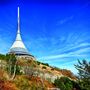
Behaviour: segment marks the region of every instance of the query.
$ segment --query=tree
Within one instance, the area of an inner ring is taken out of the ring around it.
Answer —
[[[85,90],[90,90],[90,62],[85,61],[87,60],[82,60],[82,62],[78,60],[78,64],[74,66],[76,67],[75,68],[79,71],[78,72],[79,83],[82,89]]]
[[[14,79],[15,75],[20,71],[18,65],[17,64],[17,60],[15,55],[13,54],[7,54],[6,57],[7,65],[7,69],[9,73],[11,79]]]

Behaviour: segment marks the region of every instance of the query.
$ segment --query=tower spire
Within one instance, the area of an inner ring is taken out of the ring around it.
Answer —
[[[17,11],[18,17],[18,27],[16,40],[19,41],[23,40],[21,39],[20,30],[20,11],[18,6],[18,13]]]
[[[16,33],[20,33],[20,11],[18,6],[18,32]]]

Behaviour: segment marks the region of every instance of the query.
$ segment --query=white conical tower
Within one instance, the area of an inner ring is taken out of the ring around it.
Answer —
[[[19,6],[18,8],[18,29],[16,39],[11,48],[10,47],[10,52],[8,53],[14,53],[18,55],[20,55],[18,54],[24,55],[28,54],[27,50],[21,38],[20,31],[20,15]]]

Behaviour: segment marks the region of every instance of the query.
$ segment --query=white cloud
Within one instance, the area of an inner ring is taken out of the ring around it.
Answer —
[[[58,24],[63,24],[69,21],[70,19],[71,21],[74,17],[75,16],[71,16],[69,17],[68,17],[59,21],[58,20]]]
[[[40,57],[40,58],[38,58],[38,60],[42,60],[45,59],[45,60],[58,59],[58,58],[61,59],[61,58],[66,58],[67,57],[68,58],[68,57],[81,57],[84,56],[84,55],[81,54],[72,54],[72,53],[69,53],[69,54],[51,55],[51,56]],[[85,56],[86,56],[86,55]]]

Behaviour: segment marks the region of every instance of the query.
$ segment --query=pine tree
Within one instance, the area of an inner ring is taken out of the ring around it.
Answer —
[[[79,83],[82,89],[85,90],[90,90],[90,62],[85,61],[87,60],[82,60],[82,62],[78,60],[78,64],[76,65],[75,66],[78,71],[78,76],[79,74],[78,78],[79,76]]]

